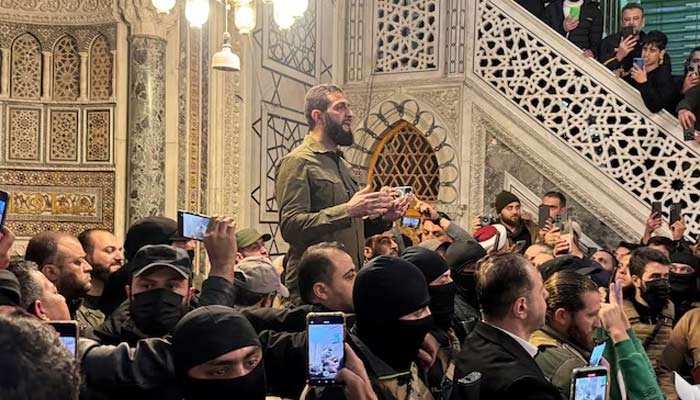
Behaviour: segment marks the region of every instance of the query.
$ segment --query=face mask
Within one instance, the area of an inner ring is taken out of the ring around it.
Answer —
[[[679,304],[685,302],[691,302],[698,298],[697,279],[695,274],[679,274],[671,272],[669,278],[670,288],[671,292],[670,297],[673,302]]]
[[[165,335],[171,333],[177,323],[185,313],[185,308],[182,303],[184,297],[165,288],[158,288],[134,295],[130,301],[130,308],[131,316],[137,328],[147,335],[154,337],[160,337]]]
[[[375,355],[395,369],[398,372],[404,372],[410,370],[411,364],[417,357],[418,351],[425,338],[426,334],[434,327],[434,321],[432,315],[423,319],[407,321],[403,320],[393,321],[382,324],[372,324],[363,328],[358,330],[361,339],[370,349]]]
[[[447,284],[436,286],[429,286],[430,302],[430,309],[433,315],[436,325],[441,329],[445,331],[450,328],[454,312],[454,298],[456,291],[456,287],[454,283]]]
[[[630,301],[634,299],[636,294],[636,287],[632,284],[628,284],[627,286],[623,286],[622,291],[623,295],[623,299],[627,300],[631,300]]]
[[[261,361],[255,369],[246,375],[237,378],[229,379],[195,379],[188,376],[181,379],[185,396],[185,400],[205,400],[216,399],[228,396],[239,399],[261,400],[265,399],[266,393],[266,380],[263,362]]]
[[[670,285],[668,279],[656,279],[643,284],[643,289],[642,297],[647,303],[652,310],[661,310],[667,303],[670,296]]]

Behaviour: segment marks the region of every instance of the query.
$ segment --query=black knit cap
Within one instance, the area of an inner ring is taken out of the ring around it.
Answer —
[[[676,252],[671,255],[670,260],[673,263],[683,264],[687,265],[691,267],[698,273],[700,269],[700,258],[696,257],[688,252],[684,251],[679,251],[681,252]]]
[[[191,368],[238,349],[249,346],[261,346],[256,333],[249,321],[237,311],[230,307],[216,305],[201,307],[187,314],[179,321],[174,330],[172,340],[173,357],[178,374],[186,374]]]
[[[146,245],[169,244],[179,239],[177,221],[166,217],[154,216],[144,218],[137,221],[130,226],[126,234],[124,245],[124,255],[129,262],[136,254],[140,248]]]
[[[20,289],[20,285],[17,278],[12,272],[2,269],[0,269],[0,306],[4,305],[9,306],[18,306],[20,303],[21,294]]]
[[[353,290],[353,301],[358,325],[365,323],[381,323],[398,320],[403,316],[415,312],[428,305],[430,301],[426,280],[421,271],[413,264],[400,258],[388,256],[380,256],[375,258],[361,269],[357,276]]]
[[[497,195],[495,202],[495,206],[497,213],[501,212],[503,208],[514,202],[521,203],[517,196],[510,192],[506,191],[503,191]]]
[[[401,254],[401,258],[415,265],[423,274],[428,284],[429,284],[442,275],[448,270],[447,262],[436,252],[417,246],[406,248]]]
[[[465,266],[476,262],[486,256],[487,254],[483,247],[479,243],[462,241],[457,241],[452,243],[445,253],[445,259],[450,269],[454,271],[460,271]]]

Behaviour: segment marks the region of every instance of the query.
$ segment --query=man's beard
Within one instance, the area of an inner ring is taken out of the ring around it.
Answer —
[[[570,340],[584,349],[588,351],[592,351],[595,346],[595,343],[593,339],[592,333],[588,335],[581,331],[573,321],[568,329],[567,334]]]
[[[515,216],[511,218],[507,218],[503,216],[500,217],[502,222],[507,225],[510,226],[517,226],[520,220],[520,216],[519,215],[515,215]]]
[[[338,123],[333,120],[326,114],[324,114],[325,131],[329,138],[330,138],[339,146],[349,146],[353,144],[354,140],[353,136],[352,131],[346,131],[343,127],[343,123]]]

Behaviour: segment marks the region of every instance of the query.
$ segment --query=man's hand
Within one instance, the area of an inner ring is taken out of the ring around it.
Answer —
[[[614,69],[614,73],[617,78],[624,78],[630,74],[622,69],[624,68],[619,68],[615,70]]]
[[[386,221],[394,221],[404,216],[410,205],[411,201],[411,195],[406,195],[398,198],[392,201],[391,206],[387,212],[383,214],[382,218]]]
[[[210,258],[211,267],[210,276],[219,276],[233,283],[234,279],[235,263],[237,250],[236,237],[236,224],[233,218],[217,216],[211,218],[204,238],[204,245]]]
[[[617,285],[622,285],[619,279],[616,283],[611,283],[609,287],[609,303],[603,303],[599,312],[599,316],[603,326],[615,343],[617,343],[630,338],[626,331],[631,327],[628,319],[624,312],[621,288]]]
[[[470,226],[472,231],[472,234],[482,227],[481,220],[481,216],[476,216],[472,221]]]
[[[345,342],[344,346],[345,354],[344,366],[338,373],[336,377],[337,381],[344,384],[344,391],[346,399],[369,400],[376,400],[377,397],[373,390],[365,368],[362,362],[349,345]]]
[[[11,257],[10,252],[12,246],[14,242],[15,237],[9,228],[5,227],[0,229],[0,269],[5,269],[9,266]]]
[[[621,39],[620,43],[616,52],[616,58],[618,62],[621,62],[633,51],[637,44],[637,39],[634,35],[630,35]]]
[[[630,74],[631,72],[632,79],[633,79],[638,83],[642,84],[647,82],[648,78],[647,77],[646,67],[642,68],[639,68],[639,66],[635,64],[632,68]]]
[[[571,16],[567,16],[564,21],[563,23],[563,27],[566,32],[570,32],[577,28],[580,22],[578,18],[572,18]]]
[[[689,71],[685,76],[682,88],[682,93],[684,94],[689,90],[700,83],[700,78],[698,78],[698,74],[693,71]]]
[[[684,234],[686,230],[686,227],[683,216],[681,216],[681,219],[677,221],[670,226],[672,233],[674,242],[675,241],[677,241],[683,238]]]
[[[569,240],[565,239],[559,239],[554,245],[553,254],[555,257],[568,255],[571,250]]]
[[[678,113],[678,119],[683,129],[689,129],[694,127],[696,121],[696,117],[694,113],[690,111],[685,109],[681,109]]]
[[[592,50],[588,49],[587,49],[583,51],[583,56],[587,58],[593,58],[595,56]]]
[[[545,244],[554,247],[559,240],[561,235],[560,230],[560,228],[558,227],[553,226],[544,236],[544,240]]]
[[[392,207],[393,196],[391,193],[383,192],[372,192],[371,186],[367,186],[356,193],[347,203],[349,216],[354,218],[385,214]]]
[[[546,236],[554,227],[553,223],[551,218],[548,218],[543,228],[539,229],[539,238],[540,236],[543,240]]]
[[[418,354],[418,361],[425,371],[429,370],[436,361],[440,345],[434,337],[429,333],[425,337]]]
[[[434,207],[428,203],[417,199],[415,207],[419,212],[422,215],[431,220],[439,219],[439,215],[437,211]]]
[[[650,214],[646,222],[645,235],[649,235],[658,229],[663,225],[663,220],[662,216],[658,213],[654,213]]]

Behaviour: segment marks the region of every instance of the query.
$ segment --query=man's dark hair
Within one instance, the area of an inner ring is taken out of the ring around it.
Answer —
[[[508,253],[490,258],[480,266],[477,275],[477,283],[476,287],[479,303],[485,316],[501,319],[505,317],[516,300],[521,297],[529,297],[534,286],[534,282],[530,279],[527,268],[534,268],[525,257],[519,254]]]
[[[655,245],[656,246],[662,246],[667,250],[669,254],[673,253],[675,246],[674,241],[671,239],[666,237],[660,236],[657,236],[650,238],[647,243],[647,246]]]
[[[645,35],[641,42],[642,48],[648,45],[652,45],[661,50],[665,50],[668,43],[667,35],[657,30],[649,32],[647,35]]]
[[[610,251],[606,249],[604,249],[600,248],[602,249],[597,249],[593,254],[596,252],[602,252],[606,253],[611,256],[611,257],[613,264],[613,268],[615,268],[617,267],[619,263],[613,252]]]
[[[58,249],[58,244],[61,239],[70,235],[58,232],[46,231],[31,238],[28,244],[25,254],[25,259],[34,262],[41,268],[48,264],[60,264],[62,260],[59,258]]]
[[[625,11],[630,10],[639,10],[642,12],[642,16],[644,16],[644,8],[638,3],[633,3],[635,2],[631,3],[627,3],[622,9],[620,15],[622,18],[622,15]]]
[[[670,261],[661,251],[646,247],[641,247],[632,252],[629,264],[630,274],[635,275],[641,279],[648,264],[654,262],[664,265],[671,265]]]
[[[88,229],[83,231],[79,234],[77,238],[88,257],[90,257],[94,249],[94,244],[91,236],[94,232],[101,231],[98,229]]]
[[[334,93],[345,93],[339,86],[332,84],[320,84],[309,89],[305,96],[305,115],[309,130],[313,130],[316,124],[311,115],[313,110],[318,110],[325,112],[330,107],[331,103],[328,97],[329,94]]]
[[[43,299],[43,284],[35,277],[35,272],[39,272],[37,264],[31,261],[17,259],[11,261],[11,262],[7,269],[14,274],[20,285],[20,297],[21,295],[20,307],[26,310],[38,300]]]
[[[326,284],[330,284],[335,265],[333,261],[333,256],[332,251],[346,252],[344,246],[338,242],[323,242],[307,248],[300,260],[298,268],[298,284],[301,299],[307,304],[314,304],[313,287],[316,283],[321,282]]]
[[[620,247],[628,249],[631,251],[633,251],[641,247],[641,245],[634,243],[624,241],[620,241],[616,247],[616,248],[620,248]]]
[[[31,399],[36,400],[77,400],[79,395],[80,379],[77,361],[60,342],[53,328],[37,319],[22,313],[13,312],[8,314],[0,314],[0,372],[0,398],[7,400]]]
[[[588,292],[599,293],[596,285],[590,278],[575,271],[558,271],[548,279],[544,284],[545,289],[549,292],[549,296],[547,299],[547,318],[548,322],[552,318],[557,309],[562,308],[573,314],[585,308],[583,295]]]
[[[561,208],[566,207],[567,201],[567,200],[564,194],[560,192],[556,191],[548,191],[543,197],[555,198],[559,200]]]
[[[684,63],[684,70],[686,74],[689,72],[689,68],[691,61],[692,63],[693,54],[696,52],[700,52],[700,46],[693,48],[689,53]]]

